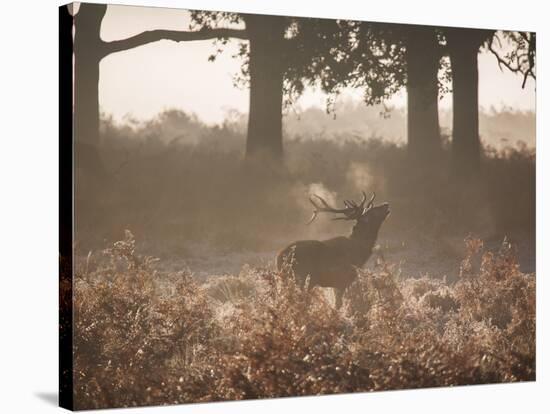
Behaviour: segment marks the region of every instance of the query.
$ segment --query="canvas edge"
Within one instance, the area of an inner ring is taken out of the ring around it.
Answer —
[[[73,42],[72,35],[73,17],[69,11],[68,5],[61,5],[59,9],[59,107],[59,401],[59,406],[70,410],[74,410],[73,367],[73,275],[73,190],[74,186],[73,173]]]

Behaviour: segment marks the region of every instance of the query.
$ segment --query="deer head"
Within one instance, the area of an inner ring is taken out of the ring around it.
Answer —
[[[313,223],[319,213],[329,213],[338,214],[339,216],[333,218],[333,220],[352,220],[357,221],[352,232],[352,237],[367,238],[376,238],[379,230],[383,222],[390,213],[389,204],[385,203],[375,206],[374,201],[376,196],[374,191],[368,203],[366,193],[362,192],[362,200],[358,203],[352,200],[344,200],[344,208],[340,209],[332,207],[321,197],[317,195],[310,197],[310,201],[314,207],[313,215],[307,224]],[[316,199],[320,202],[319,204]]]
[[[331,220],[354,220],[358,223],[376,222],[381,224],[390,212],[388,203],[384,203],[374,207],[374,200],[376,196],[374,191],[368,203],[365,192],[361,192],[363,196],[362,201],[358,203],[352,200],[344,200],[344,208],[340,209],[332,207],[321,197],[315,194],[309,199],[314,208],[313,214],[311,218],[308,222],[309,225],[315,220],[319,213],[326,213],[341,214],[342,216],[335,217]],[[315,200],[318,199],[320,204]]]

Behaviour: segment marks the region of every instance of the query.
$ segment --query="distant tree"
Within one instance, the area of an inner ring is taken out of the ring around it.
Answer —
[[[75,30],[74,39],[74,129],[76,148],[76,152],[80,166],[92,170],[100,167],[97,149],[99,142],[99,101],[98,94],[99,72],[99,63],[105,55],[103,42],[100,37],[100,27],[107,8],[105,5],[82,3],[74,19]]]
[[[287,64],[284,35],[289,23],[287,18],[278,16],[241,15],[245,24],[249,42],[247,68],[250,87],[248,126],[247,130],[246,155],[247,160],[261,161],[279,161],[283,158],[282,124],[283,80]]]
[[[452,168],[455,176],[462,178],[474,177],[479,170],[480,161],[479,115],[478,92],[478,54],[483,44],[495,56],[500,67],[522,75],[522,88],[529,77],[535,78],[535,60],[536,38],[534,33],[452,28],[446,28],[444,32],[451,63],[453,90],[453,109]]]
[[[478,98],[478,54],[481,46],[493,36],[495,31],[457,28],[445,28],[444,32],[451,64],[452,82],[453,119],[452,124],[452,169],[454,176],[462,178],[475,177],[480,167],[479,111]]]
[[[295,93],[287,79],[293,74],[290,58],[300,57],[296,63],[303,61],[305,56],[310,56],[309,48],[292,40],[299,27],[309,25],[316,19],[307,19],[222,12],[192,11],[191,31],[159,30],[147,31],[126,39],[108,42],[102,40],[100,34],[101,24],[107,10],[107,5],[91,4],[81,4],[78,12],[75,16],[75,130],[82,158],[80,165],[89,164],[98,165],[97,146],[99,142],[99,103],[98,99],[99,63],[108,55],[160,40],[185,41],[215,39],[219,53],[230,37],[248,41],[240,44],[238,55],[244,59],[241,71],[236,78],[237,82],[249,84],[250,90],[250,105],[246,149],[247,160],[280,161],[283,153],[282,136],[282,113],[284,96],[290,96]],[[215,60],[215,53],[209,59]]]
[[[74,96],[75,135],[77,144],[77,152],[80,166],[98,170],[100,166],[97,148],[99,141],[99,100],[98,95],[99,71],[99,65],[102,59],[111,54],[127,50],[161,40],[170,40],[178,42],[211,39],[223,39],[231,37],[242,38],[246,36],[244,30],[234,29],[218,29],[194,31],[155,30],[143,32],[125,39],[107,42],[101,39],[100,31],[102,22],[107,10],[107,5],[82,3],[74,17],[75,32],[74,37],[75,70]]]
[[[283,157],[282,118],[284,106],[292,101],[303,92],[302,78],[305,70],[311,62],[311,58],[318,55],[320,43],[317,35],[312,36],[314,30],[336,25],[335,20],[309,19],[305,18],[202,11],[193,11],[192,16],[195,27],[201,30],[217,28],[226,25],[244,25],[248,41],[241,43],[237,56],[243,60],[242,68],[235,78],[237,84],[249,86],[250,95],[245,158],[249,161],[263,165],[267,162],[279,163]],[[226,42],[222,42],[216,52],[221,52]],[[217,57],[214,53],[212,60]]]
[[[319,50],[319,58],[311,60],[314,64],[304,78],[313,82],[319,81],[323,90],[333,96],[338,94],[341,89],[347,87],[360,88],[364,89],[364,101],[368,106],[383,103],[401,89],[406,88],[408,100],[407,113],[408,149],[412,160],[424,162],[439,151],[441,143],[438,110],[438,96],[444,84],[438,79],[439,70],[442,66],[442,51],[440,34],[437,28],[424,26],[400,25],[353,21],[339,21],[337,31],[317,30],[322,46]]]
[[[436,28],[425,26],[408,26],[404,31],[404,40],[406,51],[407,91],[408,135],[408,148],[412,159],[424,162],[437,154],[441,148],[441,139],[438,106],[440,86],[438,76],[441,65],[442,50]]]
[[[525,88],[527,80],[531,78],[536,81],[536,33],[530,32],[506,31],[497,31],[488,43],[487,48],[496,58],[500,69],[506,69],[522,76],[522,82],[521,87]]]

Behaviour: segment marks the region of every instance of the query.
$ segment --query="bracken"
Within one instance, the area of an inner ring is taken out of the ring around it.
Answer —
[[[159,272],[153,259],[136,254],[134,236],[128,231],[125,239],[77,267],[74,303],[75,329],[74,348],[76,408],[83,409],[337,393],[502,382],[535,380],[535,276],[519,272],[512,246],[505,242],[498,252],[483,252],[481,242],[471,239],[467,241],[468,254],[459,280],[453,286],[436,279],[395,279],[393,266],[383,266],[375,271],[360,270],[352,289],[345,295],[343,309],[336,311],[331,300],[320,287],[306,293],[294,281],[270,269],[246,268],[239,276],[226,276],[224,290],[219,290],[211,282],[201,285],[187,272]]]

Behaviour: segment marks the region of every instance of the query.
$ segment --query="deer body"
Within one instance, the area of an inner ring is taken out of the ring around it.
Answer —
[[[319,212],[327,212],[342,213],[346,215],[343,219],[357,220],[350,237],[343,236],[321,241],[315,240],[304,240],[293,242],[281,251],[277,257],[277,266],[280,271],[291,270],[299,283],[303,286],[308,276],[310,278],[308,288],[317,286],[334,288],[336,300],[336,307],[340,307],[345,289],[353,283],[357,276],[357,268],[363,266],[370,256],[375,245],[379,230],[382,223],[389,213],[389,205],[386,203],[376,207],[372,206],[373,197],[366,208],[364,207],[366,196],[361,204],[346,201],[346,209],[337,210],[328,206],[325,201],[318,197],[326,207],[319,207],[312,201],[316,209],[310,223]]]

